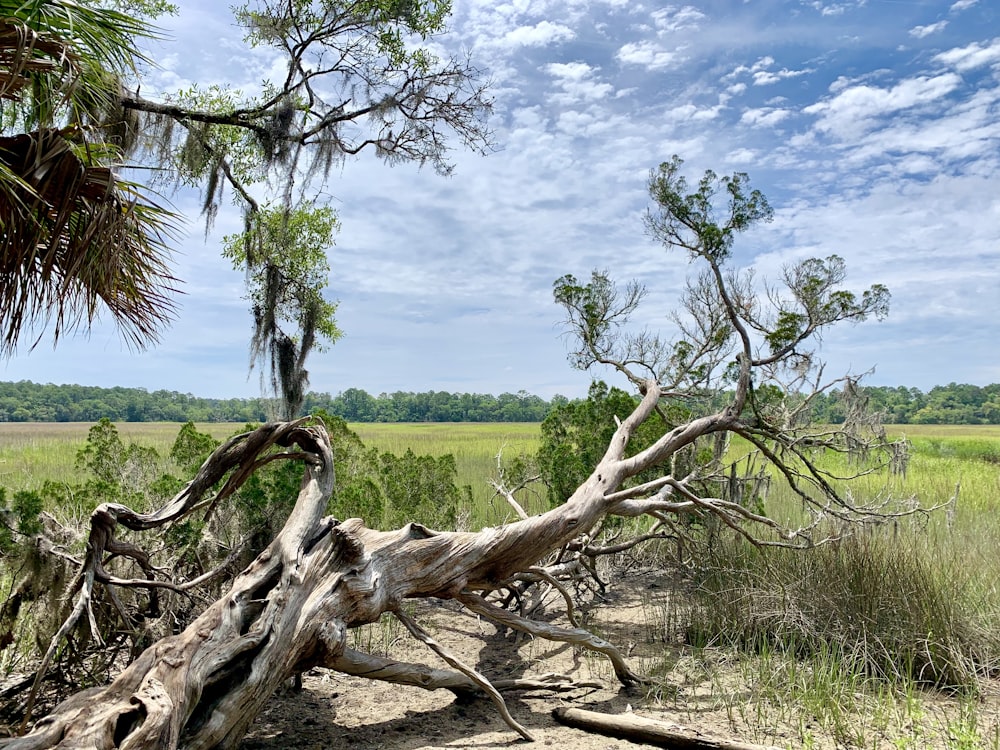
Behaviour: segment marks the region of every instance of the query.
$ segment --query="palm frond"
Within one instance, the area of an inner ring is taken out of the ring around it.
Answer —
[[[117,180],[110,168],[89,162],[87,149],[73,139],[74,130],[46,130],[0,138],[0,161],[8,178],[0,182],[0,299],[0,354],[11,355],[24,333],[52,323],[55,340],[84,323],[89,327],[106,308],[131,345],[142,348],[158,340],[160,331],[173,317],[176,282],[167,265],[168,243],[178,216],[144,196],[137,185]]]

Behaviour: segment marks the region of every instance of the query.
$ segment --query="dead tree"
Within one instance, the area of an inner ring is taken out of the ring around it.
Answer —
[[[103,504],[93,512],[86,557],[73,587],[76,602],[37,673],[36,689],[65,634],[88,623],[95,586],[186,592],[199,582],[171,582],[139,543],[121,541],[118,530],[150,531],[219,505],[259,467],[275,460],[300,460],[306,465],[299,495],[288,520],[269,546],[235,578],[230,589],[181,632],[152,644],[108,685],[73,694],[22,736],[0,743],[5,748],[235,748],[268,697],[291,675],[318,666],[379,680],[490,696],[506,722],[525,739],[532,735],[508,714],[498,688],[566,688],[568,681],[550,676],[495,684],[442,649],[402,607],[407,598],[455,599],[471,611],[504,626],[605,653],[622,683],[640,682],[614,645],[578,627],[557,627],[499,607],[487,595],[525,581],[541,581],[560,589],[559,578],[579,557],[628,548],[629,542],[596,542],[592,532],[608,516],[649,517],[653,526],[636,540],[683,534],[677,518],[710,519],[757,545],[813,546],[836,536],[848,524],[898,513],[883,500],[861,506],[841,491],[840,478],[824,470],[815,454],[855,446],[856,432],[810,429],[802,418],[811,396],[827,387],[816,370],[811,389],[796,389],[815,368],[803,345],[828,324],[883,314],[888,293],[875,286],[859,299],[839,288],[844,271],[839,258],[804,262],[786,272],[787,298],[769,294],[775,308],[765,314],[746,279],[722,269],[735,233],[770,215],[762,195],[746,191],[745,175],[721,180],[707,174],[693,194],[685,194],[677,159],[654,172],[650,189],[662,212],[649,220],[652,231],[669,245],[680,246],[708,267],[684,299],[688,317],[677,319],[684,337],[670,345],[646,334],[628,335],[620,329],[644,294],[637,285],[620,292],[603,273],[584,286],[567,276],[556,283],[556,296],[579,343],[572,358],[580,367],[607,364],[628,378],[641,396],[630,413],[622,414],[602,457],[570,496],[548,512],[477,532],[437,531],[412,523],[396,531],[375,531],[356,518],[340,522],[323,514],[334,486],[332,450],[323,424],[301,421],[269,424],[228,441],[205,462],[192,482],[161,510],[141,515],[121,505]],[[709,461],[689,463],[677,459],[701,441],[728,434],[740,435],[802,499],[803,523],[788,528],[726,491],[732,476],[720,467],[725,445],[717,440]],[[347,647],[346,631],[377,620],[389,612],[452,667],[448,671],[364,654]],[[667,416],[672,403],[711,395],[720,405],[677,421]],[[131,578],[113,575],[103,564],[110,555],[133,562],[138,572]],[[722,221],[712,219],[714,190],[724,185],[730,208]],[[641,426],[661,425],[654,438],[637,447],[634,442]],[[779,377],[790,374],[793,379],[778,389]]]

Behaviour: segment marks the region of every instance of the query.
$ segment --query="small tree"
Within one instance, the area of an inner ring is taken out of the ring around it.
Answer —
[[[323,294],[330,270],[327,252],[332,245],[338,222],[332,209],[306,202],[292,210],[279,207],[267,207],[256,212],[250,217],[251,231],[225,237],[223,255],[232,260],[235,267],[247,269],[248,297],[255,322],[255,332],[251,346],[251,360],[267,368],[274,392],[282,394],[282,419],[293,419],[299,416],[308,386],[307,358],[312,350],[337,341],[342,334],[335,322],[336,305],[326,300]]]
[[[727,268],[735,236],[771,215],[766,202],[741,173],[721,180],[709,172],[690,193],[675,159],[653,172],[649,185],[656,206],[647,219],[651,233],[669,247],[683,249],[705,268],[688,289],[678,321],[681,337],[670,342],[650,333],[628,334],[625,327],[645,291],[633,284],[622,292],[601,272],[586,285],[564,276],[554,289],[578,343],[571,356],[578,366],[608,365],[624,375],[639,393],[636,400],[615,398],[623,410],[588,474],[548,512],[477,532],[435,531],[413,522],[394,532],[371,529],[358,517],[341,522],[324,514],[334,491],[334,457],[323,425],[298,422],[265,425],[222,444],[183,490],[159,510],[142,514],[121,505],[103,504],[92,514],[90,539],[76,589],[75,608],[48,648],[54,654],[62,637],[86,619],[95,585],[187,592],[192,584],[161,579],[140,546],[117,541],[120,526],[138,532],[177,522],[200,510],[219,508],[259,466],[281,460],[300,460],[306,465],[298,497],[283,529],[222,596],[182,631],[150,646],[109,685],[68,698],[28,734],[3,745],[20,749],[52,747],[234,747],[276,686],[296,672],[318,665],[371,679],[490,696],[508,725],[527,739],[532,735],[509,715],[498,689],[564,687],[567,679],[491,681],[439,646],[401,606],[406,599],[429,597],[455,600],[474,613],[516,630],[605,653],[622,683],[641,681],[614,646],[583,629],[535,621],[504,608],[511,588],[540,579],[565,592],[562,581],[587,567],[581,556],[594,553],[592,532],[608,517],[651,517],[654,528],[637,538],[683,533],[678,517],[714,520],[759,545],[807,547],[838,536],[854,523],[913,511],[854,502],[815,458],[816,451],[855,451],[862,432],[808,429],[802,418],[812,394],[826,387],[807,344],[831,324],[885,315],[889,293],[875,285],[858,297],[840,288],[844,266],[838,258],[800,263],[785,270],[783,291],[770,289],[763,302],[753,291],[750,277]],[[789,528],[731,495],[712,494],[724,454],[717,439],[730,433],[746,439],[801,498],[807,522]],[[447,671],[358,653],[347,645],[346,630],[376,620],[388,611],[451,666]],[[109,576],[102,563],[110,550],[143,570],[133,578]],[[707,438],[713,450],[695,450]],[[877,431],[866,445],[879,448]]]

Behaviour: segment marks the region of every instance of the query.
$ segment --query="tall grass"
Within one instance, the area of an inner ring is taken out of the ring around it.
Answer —
[[[870,477],[852,485],[859,501],[874,497],[910,498],[939,510],[872,527],[811,550],[759,548],[731,535],[720,535],[699,561],[692,584],[690,618],[680,629],[689,649],[737,654],[740,691],[719,687],[735,724],[797,727],[793,747],[812,746],[823,735],[838,747],[961,748],[1000,747],[1000,724],[995,713],[982,711],[1000,671],[1000,559],[997,552],[1000,487],[1000,428],[895,428],[893,432],[910,440],[912,452],[906,475],[886,479]],[[799,502],[776,483],[767,502],[767,513],[775,518],[795,518]],[[944,710],[942,695],[954,698]],[[757,739],[775,739],[764,731]]]
[[[902,684],[912,683],[975,692],[980,677],[994,674],[1000,666],[1000,629],[995,618],[1000,612],[1000,600],[992,590],[998,566],[992,565],[985,570],[968,565],[964,555],[918,530],[888,531],[879,527],[803,553],[799,550],[756,548],[741,539],[725,538],[714,545],[704,566],[688,636],[693,645],[735,645],[750,652],[780,651],[798,658],[836,659],[846,672]]]
[[[0,423],[0,486],[12,490],[38,490],[45,481],[59,482],[69,480],[77,470],[76,465],[77,452],[85,445],[91,423]],[[123,441],[154,448],[161,457],[168,454],[182,425],[178,423],[115,423]],[[234,423],[201,423],[196,426],[199,431],[220,439],[231,436],[244,426]]]

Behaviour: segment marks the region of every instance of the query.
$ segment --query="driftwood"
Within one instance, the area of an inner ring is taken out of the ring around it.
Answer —
[[[559,722],[566,725],[615,737],[677,750],[780,750],[775,746],[768,746],[710,736],[691,728],[667,722],[659,721],[629,713],[613,715],[576,708],[562,707],[553,710],[552,715]]]
[[[144,516],[118,505],[101,505],[92,514],[90,542],[74,608],[59,637],[89,616],[94,584],[178,589],[173,583],[153,581],[155,570],[138,547],[128,547],[114,538],[117,525],[137,530],[151,529],[214,505],[259,466],[282,456],[304,460],[305,471],[298,499],[283,529],[266,549],[236,577],[229,592],[211,605],[183,631],[151,645],[108,686],[85,690],[67,699],[23,736],[0,742],[0,747],[22,750],[46,748],[235,748],[262,707],[278,687],[297,673],[318,666],[405,684],[488,694],[512,729],[528,740],[531,733],[511,718],[496,686],[438,646],[402,609],[405,599],[427,597],[458,600],[480,615],[533,634],[599,651],[610,658],[622,683],[640,682],[613,645],[578,628],[559,629],[520,618],[488,603],[479,595],[499,588],[594,525],[618,502],[610,496],[632,469],[623,453],[629,434],[645,415],[637,413],[621,424],[619,440],[591,478],[568,502],[542,515],[478,532],[438,532],[413,523],[390,533],[367,528],[359,518],[340,522],[323,514],[334,485],[331,445],[323,425],[303,426],[302,422],[265,425],[220,447],[186,489],[160,510]],[[388,611],[454,668],[452,672],[379,659],[346,648],[346,630],[378,620]],[[109,549],[132,557],[150,576],[125,580],[111,575],[101,564]],[[501,683],[502,688],[564,690],[579,683],[547,675],[536,680]],[[224,486],[215,497],[203,497],[219,481]],[[264,453],[277,445],[289,448],[289,453]],[[653,395],[644,401],[648,411],[656,405]]]

